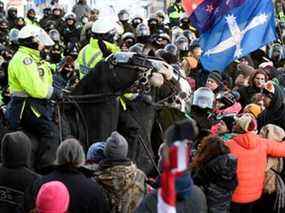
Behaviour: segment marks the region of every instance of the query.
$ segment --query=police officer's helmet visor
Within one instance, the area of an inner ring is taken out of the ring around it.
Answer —
[[[31,37],[33,37],[36,41],[41,43],[46,46],[53,46],[54,44],[53,40],[50,37],[42,28],[34,26],[29,25],[22,28],[19,33],[19,39],[25,39]]]

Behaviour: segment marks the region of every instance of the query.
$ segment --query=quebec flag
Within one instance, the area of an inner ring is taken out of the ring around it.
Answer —
[[[217,70],[222,71],[233,61],[244,56],[269,43],[276,40],[274,10],[272,0],[192,0],[183,0],[184,8],[190,16],[191,23],[198,29],[201,34],[200,39],[200,45],[203,51],[203,55],[201,56],[200,60],[204,68],[209,71]]]

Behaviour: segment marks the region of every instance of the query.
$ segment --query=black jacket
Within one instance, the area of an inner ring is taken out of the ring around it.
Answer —
[[[272,99],[271,106],[263,111],[261,115],[259,116],[257,120],[258,124],[258,129],[260,129],[264,126],[268,124],[273,124],[282,127],[284,130],[285,128],[285,113],[284,94],[283,92],[278,86],[274,85],[275,89],[275,91],[274,95]]]
[[[107,201],[106,196],[99,185],[95,181],[88,178],[82,173],[77,169],[64,167],[56,167],[54,171],[48,175],[41,178],[37,180],[33,187],[32,192],[33,199],[29,199],[31,203],[35,200],[37,192],[39,191],[41,185],[48,182],[56,180],[61,182],[67,187],[70,194],[70,200],[69,213],[89,213],[93,212],[104,213],[108,213],[110,210]]]
[[[261,89],[254,86],[248,86],[246,87],[242,87],[238,89],[239,95],[240,93],[240,97],[239,101],[242,106],[243,107],[244,107],[249,104],[252,103],[252,99],[254,95],[261,92]]]
[[[233,156],[229,154],[225,154],[217,157],[209,161],[201,167],[201,168],[194,172],[193,177],[194,183],[203,188],[207,199],[208,209],[208,213],[228,213],[230,209],[231,197],[234,190],[237,184],[236,170],[237,168],[237,160]]]
[[[176,201],[176,212],[179,213],[207,213],[207,205],[206,201],[205,196],[201,189],[195,185],[193,185],[191,193],[191,195],[188,200]],[[157,201],[158,203],[157,195],[157,191],[153,191],[146,196],[140,205],[136,210],[135,213],[156,213],[157,211]]]
[[[19,213],[23,213],[25,206],[24,198],[27,193],[29,193],[29,188],[39,176],[39,175],[33,172],[28,168],[29,160],[31,153],[31,146],[28,136],[23,136],[23,132],[15,132],[6,135],[2,143],[2,158],[3,164],[0,168],[0,212]]]

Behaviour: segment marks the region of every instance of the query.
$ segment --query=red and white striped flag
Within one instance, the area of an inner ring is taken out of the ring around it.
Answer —
[[[189,159],[189,153],[188,144],[184,141],[177,141],[170,147],[165,148],[164,152],[163,163],[163,172],[161,175],[161,187],[158,191],[158,205],[157,207],[158,213],[176,213],[176,200],[175,181],[175,177],[180,175],[184,171],[188,169]]]
[[[161,179],[161,187],[158,191],[158,199],[157,212],[160,213],[176,213],[176,200],[175,181],[175,175],[171,170],[169,159],[165,159],[163,163],[163,166],[164,170],[160,177]]]
[[[188,169],[189,163],[189,153],[188,144],[185,142],[187,141],[176,141],[169,149],[169,153],[170,167],[172,168],[172,172],[176,173],[174,174],[180,173]]]

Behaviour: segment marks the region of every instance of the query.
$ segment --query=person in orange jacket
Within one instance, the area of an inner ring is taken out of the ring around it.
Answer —
[[[236,124],[234,128],[234,131],[240,134],[225,143],[229,148],[231,152],[237,159],[237,175],[238,185],[235,190],[232,197],[231,213],[252,213],[254,204],[262,195],[265,177],[265,170],[267,163],[267,156],[278,157],[285,157],[285,143],[280,143],[270,140],[262,138],[255,133],[257,126],[255,118],[250,113],[245,113],[236,119]]]

